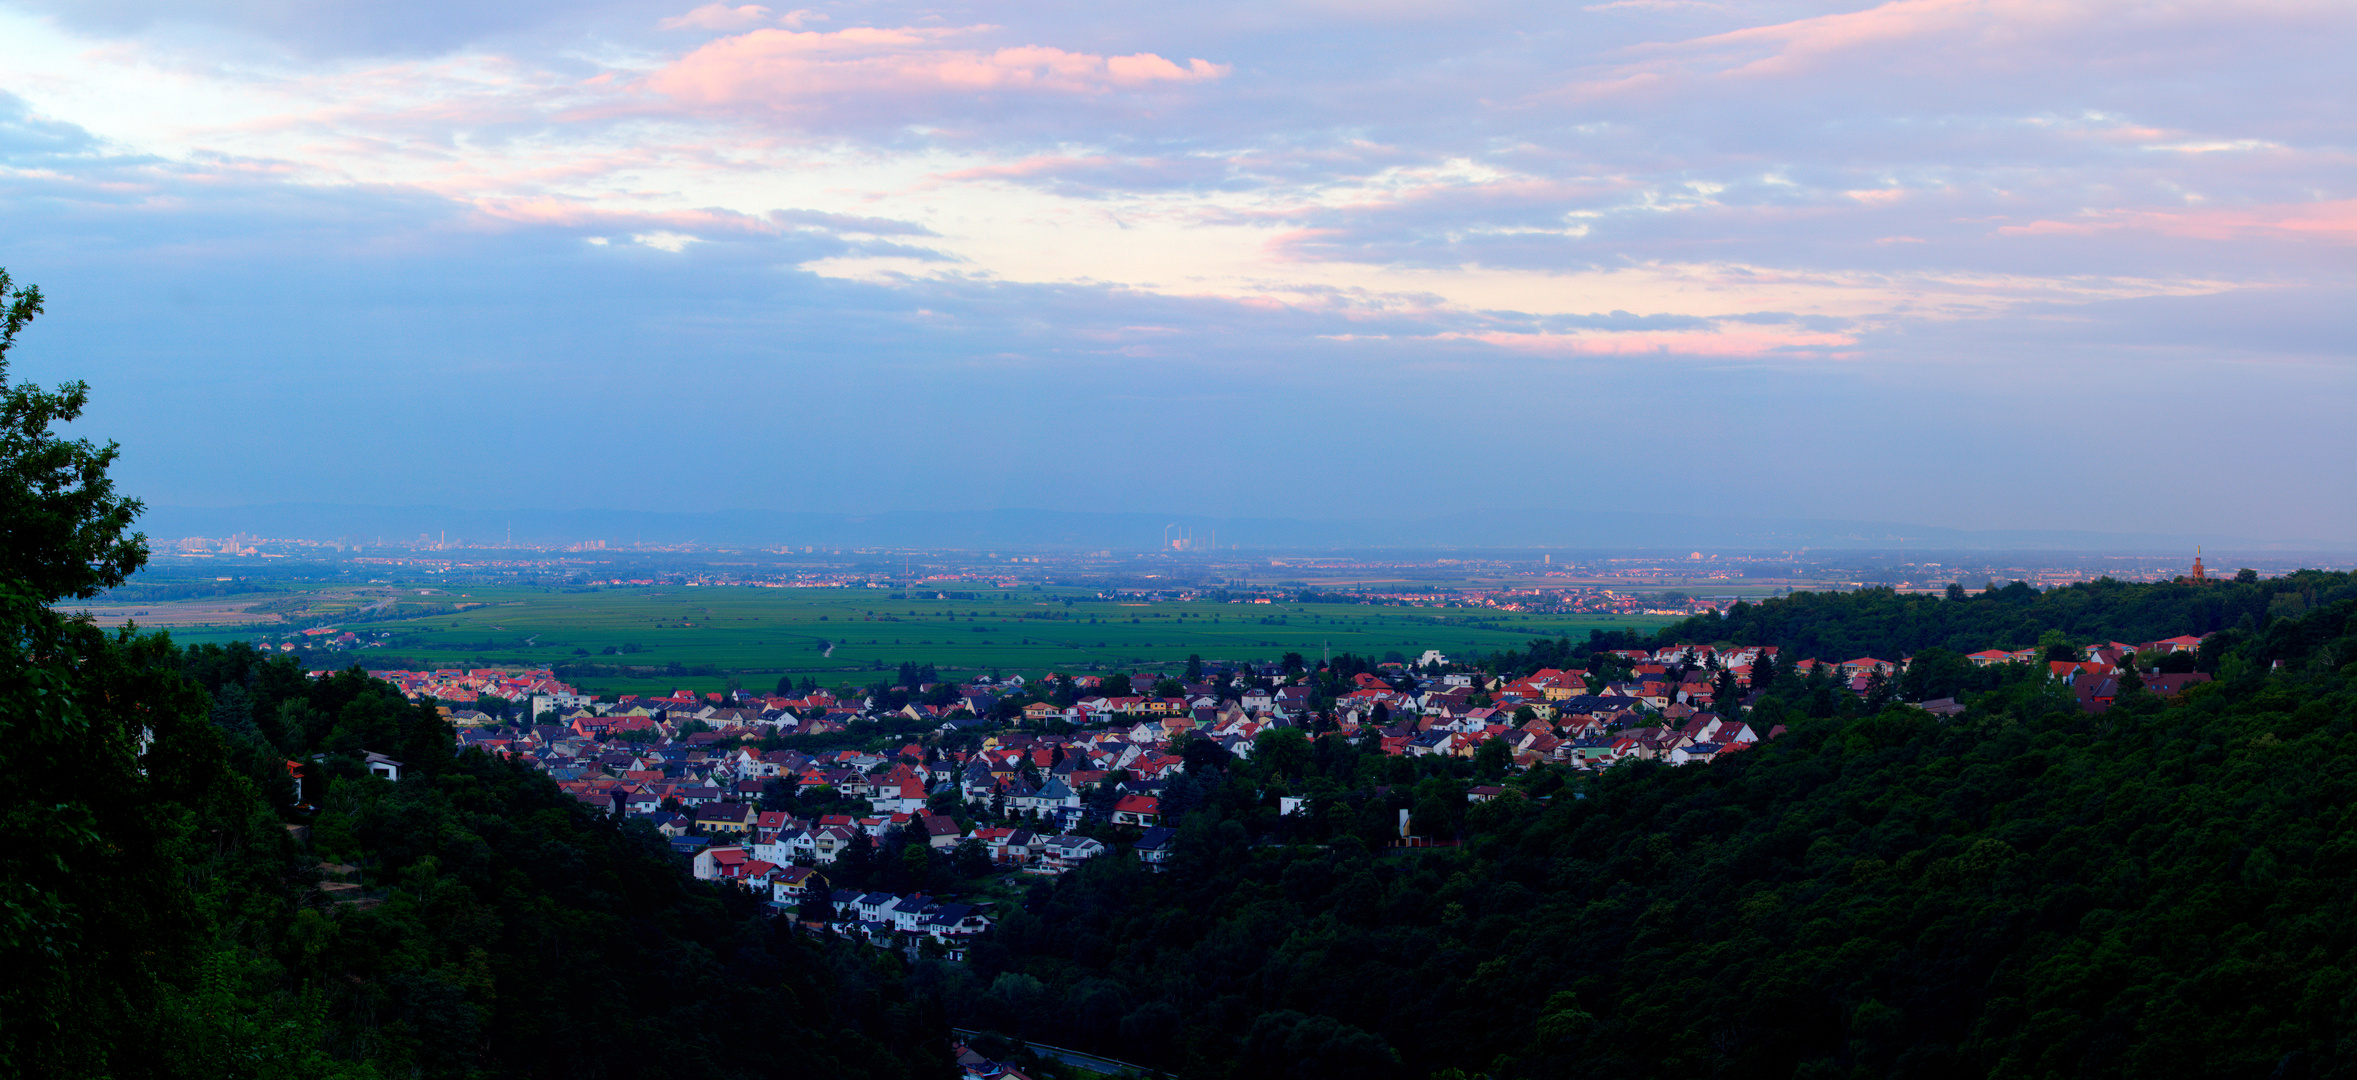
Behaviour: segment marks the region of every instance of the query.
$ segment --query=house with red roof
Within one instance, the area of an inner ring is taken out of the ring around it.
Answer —
[[[1113,818],[1114,824],[1146,827],[1160,824],[1159,797],[1132,794],[1124,796],[1118,800],[1114,808]]]
[[[753,861],[752,857],[743,847],[727,847],[707,848],[697,853],[693,866],[693,875],[700,880],[733,880],[741,877],[747,865]]]

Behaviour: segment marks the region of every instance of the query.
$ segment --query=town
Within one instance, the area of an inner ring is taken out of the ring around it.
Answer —
[[[653,828],[700,878],[758,892],[780,916],[881,947],[956,960],[993,924],[994,901],[944,893],[959,880],[1063,875],[1091,859],[1131,858],[1149,872],[1163,868],[1175,837],[1163,797],[1192,764],[1250,758],[1273,738],[1338,739],[1388,757],[1458,759],[1474,777],[1467,801],[1499,797],[1512,776],[1543,768],[1588,775],[1633,760],[1688,767],[1739,754],[1786,731],[1750,722],[1765,683],[1781,677],[1857,698],[1864,709],[1904,704],[1942,718],[1964,711],[1952,696],[1908,701],[1909,673],[1937,662],[2045,679],[2099,714],[2128,686],[2171,697],[2211,677],[2192,670],[2204,638],[2181,635],[2152,642],[2042,645],[1944,657],[1786,659],[1776,647],[1680,645],[1597,651],[1586,666],[1502,674],[1437,653],[1378,664],[1347,656],[1314,662],[1292,653],[1275,663],[1191,661],[1183,671],[941,681],[919,665],[903,665],[894,683],[757,696],[725,691],[586,697],[545,670],[460,669],[368,672],[446,715],[460,746],[529,764],[590,810]],[[1449,844],[1400,812],[1395,845]],[[1285,796],[1282,815],[1316,813],[1313,798]],[[375,755],[372,768],[396,780],[401,763]],[[837,882],[889,880],[899,889],[841,887]]]

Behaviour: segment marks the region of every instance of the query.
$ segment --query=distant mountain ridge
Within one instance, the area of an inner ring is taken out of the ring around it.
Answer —
[[[241,534],[293,539],[401,542],[428,536],[473,544],[606,542],[771,547],[781,546],[1143,551],[1159,549],[1165,535],[1189,535],[1198,545],[1259,551],[1429,548],[1640,549],[1673,548],[1753,549],[2098,550],[2121,552],[2188,552],[2197,544],[2251,551],[2343,552],[2357,550],[2351,541],[2291,540],[2058,530],[1966,530],[1901,523],[1797,518],[1723,518],[1619,511],[1489,510],[1388,520],[1202,516],[1031,509],[908,511],[856,514],[754,510],[675,512],[611,510],[486,510],[445,507],[283,503],[219,508],[151,506],[137,526],[156,540]]]

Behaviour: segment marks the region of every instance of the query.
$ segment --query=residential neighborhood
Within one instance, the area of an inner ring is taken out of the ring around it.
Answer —
[[[1166,789],[1196,755],[1250,758],[1264,732],[1292,729],[1401,757],[1488,757],[1509,773],[1545,764],[1577,772],[1638,760],[1697,766],[1739,754],[1785,732],[1750,722],[1755,672],[1785,670],[1870,701],[1890,701],[1917,658],[1783,659],[1775,647],[1689,645],[1599,653],[1588,668],[1543,668],[1510,678],[1453,664],[1439,652],[1348,672],[1302,664],[1191,664],[1186,678],[1152,672],[935,683],[769,696],[684,692],[593,701],[541,670],[371,671],[451,718],[459,745],[530,764],[590,810],[648,824],[703,878],[758,893],[780,914],[872,944],[956,958],[993,924],[996,899],[942,895],[914,877],[902,891],[839,887],[835,878],[867,878],[880,859],[915,848],[970,875],[1013,880],[1066,874],[1094,859],[1128,857],[1150,872],[1166,868],[1178,836],[1162,806]],[[2090,713],[2106,711],[2128,683],[2170,696],[2210,677],[2189,669],[2202,638],[2182,637],[2059,649],[1989,649],[1962,657],[1970,666],[2040,665]],[[470,706],[484,697],[531,703],[536,723],[505,723]],[[1962,710],[1951,698],[1910,703],[1941,718]],[[1478,786],[1468,801],[1497,797],[1501,788]],[[1287,797],[1282,813],[1305,812],[1307,800]]]

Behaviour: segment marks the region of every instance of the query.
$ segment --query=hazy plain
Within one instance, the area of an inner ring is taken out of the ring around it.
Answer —
[[[780,674],[811,675],[826,683],[872,680],[874,672],[909,660],[948,672],[1012,674],[1175,666],[1187,658],[1276,660],[1285,652],[1412,656],[1431,648],[1455,655],[1521,647],[1538,636],[1585,635],[1589,629],[1651,629],[1672,620],[1662,616],[1524,613],[1478,608],[1200,601],[1110,601],[1070,590],[970,588],[934,591],[696,586],[610,587],[587,591],[528,586],[433,587],[401,584],[358,591],[347,587],[274,595],[242,627],[190,626],[173,630],[180,641],[285,640],[302,629],[335,628],[383,645],[346,652],[311,653],[314,663],[450,667],[537,666],[576,662],[656,671],[579,677],[577,684],[598,692],[718,685],[730,673],[750,688],[764,688]],[[163,615],[134,618],[140,625],[165,626],[176,604],[144,604],[138,608]],[[721,674],[668,674],[672,664]],[[225,602],[206,600],[207,613],[218,619]]]

